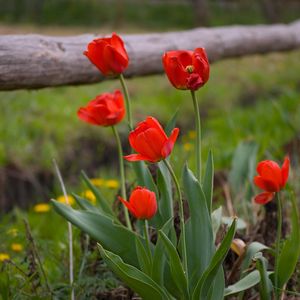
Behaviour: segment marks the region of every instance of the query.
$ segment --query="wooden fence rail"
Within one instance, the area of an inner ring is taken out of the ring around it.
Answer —
[[[290,24],[243,26],[235,26],[208,28],[200,28],[179,32],[123,35],[130,58],[130,64],[125,74],[128,77],[162,73],[161,55],[166,51],[180,49],[193,49],[197,47],[205,47],[211,62],[226,58],[280,51],[286,51],[300,48],[300,20]],[[31,35],[0,35],[0,90],[30,89],[66,85],[94,83],[104,79],[99,72],[87,59],[82,53],[89,42],[97,36],[91,34],[67,37],[55,37],[29,34]]]

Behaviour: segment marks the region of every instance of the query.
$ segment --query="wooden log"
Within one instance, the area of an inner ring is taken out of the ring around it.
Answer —
[[[200,28],[179,32],[122,35],[130,58],[130,64],[124,75],[128,77],[161,73],[163,71],[161,57],[164,51],[182,49],[193,49],[197,47],[206,47],[210,62],[214,62],[226,58],[280,51],[286,51],[300,48],[300,20],[291,24],[244,26],[235,26],[208,28]],[[30,34],[28,35],[6,35],[0,36],[0,90],[31,89],[56,86],[95,83],[104,79],[100,73],[82,53],[86,49],[86,45],[98,35],[89,34],[77,36],[61,37],[46,36]]]

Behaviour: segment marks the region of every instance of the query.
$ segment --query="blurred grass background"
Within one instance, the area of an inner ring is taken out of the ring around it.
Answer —
[[[77,108],[84,105],[98,94],[120,88],[118,81],[108,81],[99,84],[71,87],[50,88],[41,90],[0,92],[0,108],[2,112],[0,132],[0,172],[4,181],[1,195],[2,201],[22,203],[31,197],[33,202],[47,199],[57,191],[53,174],[52,158],[55,157],[61,167],[67,183],[77,186],[79,170],[84,169],[92,176],[103,176],[109,178],[118,176],[114,152],[115,148],[110,129],[92,127],[79,121],[76,115]],[[228,170],[231,165],[232,156],[239,143],[244,140],[255,140],[259,145],[259,157],[269,157],[280,158],[298,136],[299,126],[299,109],[298,105],[300,90],[299,74],[300,68],[299,51],[286,53],[280,53],[226,60],[212,65],[211,77],[207,85],[198,92],[202,117],[204,157],[210,148],[214,151],[217,170]],[[141,32],[162,31],[191,28],[198,25],[213,26],[220,25],[289,22],[299,17],[299,1],[256,1],[212,0],[205,1],[207,14],[200,19],[196,7],[197,0],[171,0],[167,1],[151,0],[98,1],[92,0],[16,0],[8,1],[0,0],[0,34],[32,32],[59,35],[69,35],[87,32],[109,33],[114,30],[118,32]],[[189,138],[194,127],[194,120],[191,100],[188,92],[175,90],[164,75],[127,80],[132,98],[135,121],[140,121],[147,115],[153,115],[165,124],[172,116],[177,108],[180,111],[177,122],[181,129],[180,144],[176,148],[176,157],[184,159],[188,158],[193,166],[193,139]],[[127,138],[126,125],[119,126],[125,145]],[[19,182],[17,189],[10,187]]]

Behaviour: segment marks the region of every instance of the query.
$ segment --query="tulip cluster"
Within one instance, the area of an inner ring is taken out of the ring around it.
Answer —
[[[117,197],[123,206],[127,229],[123,226],[97,189],[84,174],[84,179],[99,203],[98,212],[91,212],[91,202],[85,202],[82,197],[75,197],[76,202],[85,210],[77,211],[58,202],[54,202],[55,209],[64,217],[97,240],[102,257],[112,270],[144,299],[197,299],[220,300],[237,290],[241,291],[254,286],[253,282],[262,282],[261,293],[263,299],[269,299],[274,285],[274,294],[278,300],[281,292],[290,275],[279,276],[282,268],[286,274],[291,274],[298,258],[297,248],[293,254],[293,248],[297,244],[297,233],[295,229],[290,242],[284,245],[280,254],[281,226],[281,204],[279,194],[285,187],[289,176],[290,160],[286,157],[281,168],[276,162],[269,160],[262,161],[257,166],[258,175],[254,177],[254,184],[264,191],[253,199],[258,204],[268,204],[275,196],[277,200],[278,218],[274,277],[272,284],[269,278],[262,280],[260,276],[268,276],[267,270],[263,270],[265,261],[261,257],[257,259],[257,271],[250,272],[250,264],[257,250],[249,254],[247,246],[242,240],[233,239],[236,228],[236,218],[233,219],[224,238],[216,249],[216,230],[213,225],[212,209],[213,191],[213,156],[209,155],[206,166],[205,177],[202,181],[201,146],[201,126],[199,109],[195,91],[202,87],[209,79],[210,68],[205,49],[167,51],[161,59],[168,79],[175,88],[191,92],[195,112],[196,176],[186,165],[183,169],[183,187],[181,187],[169,159],[179,134],[179,128],[174,128],[169,137],[157,119],[151,116],[140,122],[133,129],[128,91],[122,74],[129,66],[129,58],[123,40],[114,32],[111,37],[96,39],[89,43],[84,53],[103,75],[119,77],[123,90],[99,95],[76,113],[80,119],[92,125],[111,127],[118,147],[121,196]],[[238,254],[240,260],[246,257],[249,261],[244,263],[245,270],[251,278],[250,283],[242,277],[240,282],[228,289],[224,289],[224,271],[222,265],[230,248]],[[122,121],[126,115],[130,131],[128,138],[133,152],[124,156],[116,125]],[[128,197],[126,190],[124,160],[133,165],[137,176],[137,185]],[[179,210],[180,236],[176,239],[176,233],[173,225],[174,213],[172,179],[176,189]],[[145,163],[157,164],[158,174],[155,182]],[[157,241],[154,245],[149,237],[149,224],[157,231]],[[183,196],[183,192],[189,208],[189,220],[185,219],[183,208]],[[296,206],[293,201],[294,229],[298,221]],[[130,219],[128,211],[135,217]],[[135,218],[141,220],[132,224]],[[292,263],[288,261],[290,254]]]

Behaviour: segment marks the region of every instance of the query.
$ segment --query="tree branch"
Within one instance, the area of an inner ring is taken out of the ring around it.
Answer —
[[[286,51],[300,48],[300,21],[285,25],[231,26],[227,27],[201,28],[179,32],[127,35],[123,36],[130,59],[130,65],[124,76],[130,77],[161,73],[163,70],[160,56],[166,51],[180,49],[193,49],[197,47],[205,47],[211,62],[226,58],[280,51]],[[97,36],[89,34],[80,36],[60,37],[55,37],[29,34],[31,35],[6,35],[0,36],[0,90],[30,89],[64,85],[95,83],[104,79],[100,73],[88,60],[82,53],[86,49],[86,45]]]

